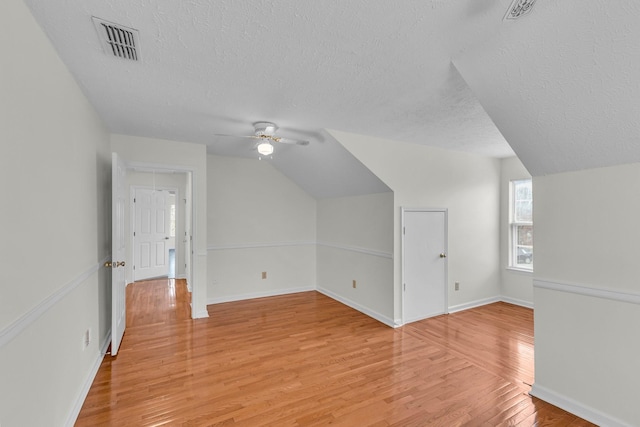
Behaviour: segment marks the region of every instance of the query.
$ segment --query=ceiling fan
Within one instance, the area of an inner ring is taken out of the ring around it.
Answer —
[[[253,124],[254,128],[254,135],[242,136],[238,136],[241,138],[250,138],[258,140],[256,147],[258,153],[262,156],[270,156],[274,150],[274,143],[292,144],[305,146],[309,144],[309,141],[303,140],[299,140],[275,136],[275,133],[279,127],[275,124],[270,122],[256,122]],[[233,135],[218,135],[228,137]]]

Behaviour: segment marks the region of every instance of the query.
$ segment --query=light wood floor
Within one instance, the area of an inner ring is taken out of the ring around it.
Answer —
[[[76,426],[264,426],[455,426],[459,425],[482,426],[514,425],[529,426],[588,426],[593,425],[527,394],[533,379],[533,311],[502,302],[454,314],[435,317],[394,330],[317,292],[310,292],[209,306],[209,319],[190,320],[188,294],[183,281],[163,280],[131,284],[127,289],[128,307],[127,329],[117,358],[106,355],[80,414]]]

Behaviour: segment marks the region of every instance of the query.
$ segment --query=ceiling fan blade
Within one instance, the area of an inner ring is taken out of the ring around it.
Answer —
[[[215,134],[215,136],[229,138],[243,138],[260,139],[260,137],[259,136],[251,135],[237,135],[219,134]]]
[[[295,144],[305,146],[309,144],[309,141],[303,140],[297,140],[288,138],[274,137],[272,139],[277,142],[287,144]]]
[[[276,125],[270,122],[254,122],[255,131],[255,135],[239,135],[217,134],[215,136],[226,138],[237,138],[258,140],[258,143],[262,141],[296,145],[306,146],[310,142],[306,140],[300,140],[275,136],[273,134],[278,128]]]

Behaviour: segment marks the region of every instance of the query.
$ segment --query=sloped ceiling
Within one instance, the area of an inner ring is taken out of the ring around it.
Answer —
[[[403,2],[262,0],[243,1],[233,0],[24,0],[112,133],[205,143],[212,154],[239,156],[255,156],[246,140],[218,138],[216,134],[251,135],[253,122],[267,120],[280,125],[279,136],[310,139],[307,155],[301,154],[306,147],[285,147],[272,164],[299,183],[309,180],[311,169],[330,164],[342,153],[326,142],[326,128],[497,157],[513,156],[511,145],[533,175],[640,160],[638,140],[639,14],[637,1],[575,0],[552,1],[538,0],[532,12],[518,21],[502,21],[511,0],[407,0]],[[140,30],[141,61],[134,63],[106,56],[90,17],[94,16]],[[335,182],[348,182],[358,162],[335,160],[346,167],[331,170],[331,179],[318,179],[314,195],[332,196]]]
[[[532,14],[523,19],[503,25],[489,38],[467,47],[453,58],[453,62],[521,160],[534,176],[640,161],[640,3],[636,0],[538,1]]]
[[[307,147],[288,146],[283,149],[271,160],[274,166],[295,182],[308,193],[318,199],[334,197],[342,197],[387,192],[392,190],[384,183],[347,150],[331,135],[327,131],[322,131],[322,138]]]
[[[498,157],[514,155],[511,149],[450,61],[451,54],[499,23],[510,0],[412,0],[400,2],[264,0],[188,0],[24,0],[112,133],[205,143],[211,153],[222,155],[243,155],[252,148],[245,142],[232,143],[215,134],[251,135],[253,122],[267,120],[280,125],[280,136],[309,139],[312,144],[322,144],[321,129],[329,128]],[[101,47],[91,16],[140,30],[140,61],[136,63],[107,56]],[[309,169],[303,164],[297,164],[288,171]],[[344,171],[334,169],[333,176]],[[284,163],[273,162],[279,169]],[[330,194],[328,187],[320,193]],[[300,158],[298,162],[314,162]]]

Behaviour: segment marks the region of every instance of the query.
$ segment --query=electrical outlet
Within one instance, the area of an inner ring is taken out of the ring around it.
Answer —
[[[355,278],[352,282],[352,287],[355,288],[356,288],[356,282]]]
[[[459,282],[455,282],[454,287],[455,291],[459,291],[460,285],[460,283]]]
[[[267,279],[267,272],[262,272],[262,279]]]

